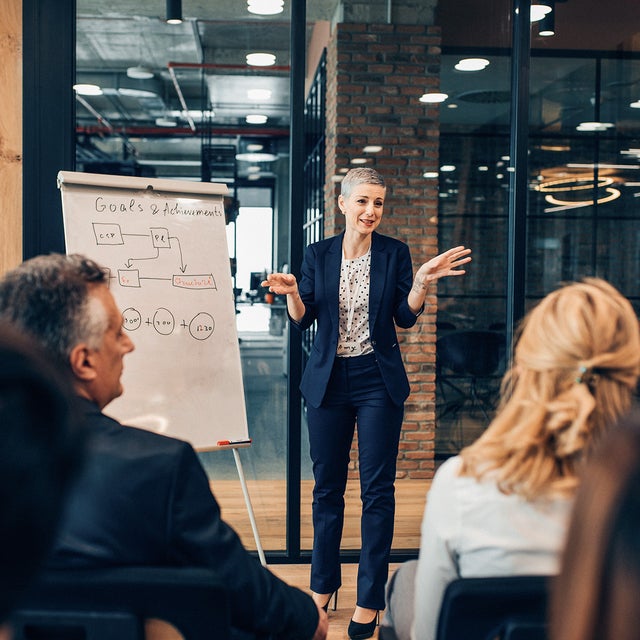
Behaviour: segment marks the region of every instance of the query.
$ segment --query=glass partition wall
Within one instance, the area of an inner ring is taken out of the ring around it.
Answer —
[[[432,353],[414,372],[398,469],[395,560],[416,553],[425,494],[436,465],[476,438],[493,416],[500,379],[509,359],[509,337],[522,312],[562,281],[594,274],[609,279],[639,306],[640,227],[637,223],[640,157],[640,22],[635,3],[555,0],[546,18],[529,23],[524,61],[519,58],[523,36],[512,13],[524,0],[442,0],[420,3],[399,0],[392,3],[327,0],[306,2],[306,27],[302,46],[292,36],[292,7],[286,0],[283,13],[264,17],[247,12],[247,6],[183,1],[183,24],[166,25],[163,1],[144,3],[144,8],[117,0],[106,9],[95,0],[77,0],[76,82],[102,86],[100,97],[76,93],[76,169],[226,183],[231,191],[225,207],[251,447],[239,450],[258,529],[268,561],[307,561],[311,546],[310,510],[312,481],[303,408],[296,392],[304,353],[314,335],[289,332],[284,303],[258,286],[265,271],[285,269],[297,273],[305,244],[341,230],[335,209],[335,184],[357,158],[394,177],[382,232],[407,234],[415,263],[455,244],[471,246],[474,260],[465,278],[443,280],[418,329],[400,338],[407,353],[418,335],[421,355]],[[200,454],[224,514],[251,549],[255,544],[233,457],[228,450]],[[350,473],[343,545],[345,561],[356,560],[359,547],[359,489],[355,460]],[[326,54],[346,32],[355,48],[345,67]],[[304,179],[292,179],[291,148],[304,140]],[[306,80],[303,99],[291,92],[292,68],[301,63]],[[271,53],[270,68],[247,64],[247,53]],[[334,137],[329,123],[352,117],[350,129]],[[395,116],[404,107],[417,110],[406,128]],[[522,200],[513,199],[516,172],[527,190]],[[345,72],[355,74],[351,88],[336,83]],[[403,186],[402,180],[419,165],[421,170]]]

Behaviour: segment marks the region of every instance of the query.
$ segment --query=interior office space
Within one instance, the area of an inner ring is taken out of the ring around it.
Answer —
[[[242,455],[258,522],[270,561],[301,561],[309,556],[310,478],[303,409],[297,386],[311,337],[288,332],[281,305],[253,287],[250,274],[285,266],[296,273],[306,243],[341,230],[334,203],[341,174],[356,163],[378,168],[391,185],[382,231],[408,241],[416,264],[439,249],[460,243],[474,248],[474,262],[466,278],[440,284],[417,328],[400,335],[413,391],[407,404],[397,479],[399,514],[394,557],[415,554],[424,494],[437,464],[473,439],[490,420],[514,328],[528,307],[561,282],[594,274],[610,280],[640,309],[640,228],[637,220],[640,159],[640,7],[626,1],[564,0],[529,5],[525,0],[458,0],[284,1],[280,14],[251,13],[248,4],[182,0],[180,24],[166,24],[168,2],[152,0],[133,7],[130,2],[11,0],[2,55],[14,59],[13,92],[2,92],[1,102],[4,269],[36,253],[64,250],[60,200],[54,178],[60,169],[227,183],[230,187],[228,237],[236,284],[236,303],[251,445]],[[214,484],[236,492],[235,470],[229,452],[210,452],[202,456]],[[358,531],[351,531],[344,544],[346,560],[357,556]],[[348,504],[357,512],[357,466],[354,459]],[[247,62],[251,52],[275,56],[266,67]],[[100,93],[88,94],[72,88],[79,84],[97,86]],[[11,43],[22,37],[21,55]],[[215,490],[224,507],[224,490]],[[233,516],[244,520],[242,507]]]

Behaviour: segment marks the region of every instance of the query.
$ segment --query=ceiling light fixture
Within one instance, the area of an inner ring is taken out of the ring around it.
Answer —
[[[610,128],[614,128],[614,124],[609,122],[599,122],[595,121],[593,122],[583,122],[579,124],[576,128],[576,130],[580,131],[599,132],[603,132]]]
[[[424,93],[419,99],[420,102],[432,104],[442,103],[448,98],[448,94],[444,93],[433,92],[429,93]]]
[[[163,117],[159,117],[155,119],[156,126],[163,127],[176,127],[178,123],[176,119],[165,116]]]
[[[455,65],[455,69],[461,71],[477,71],[482,70],[487,67],[490,63],[488,59],[482,58],[466,58],[461,60]]]
[[[248,65],[255,66],[271,66],[275,64],[276,58],[275,54],[260,52],[252,53],[246,55],[246,61]]]
[[[377,153],[381,151],[383,147],[379,145],[368,145],[363,148],[363,152],[366,153]]]
[[[546,37],[555,36],[555,16],[556,12],[553,0],[548,0],[550,4],[552,10],[545,15],[539,23],[539,36]]]
[[[439,176],[439,172],[435,171],[427,171],[423,173],[423,177],[426,178],[436,178]]]
[[[263,151],[264,147],[264,145],[260,143],[248,143],[246,146],[246,150],[253,153]]]
[[[277,159],[277,155],[272,153],[264,152],[245,152],[243,153],[239,153],[235,156],[237,160],[246,162],[257,163],[273,162]]]
[[[283,12],[283,7],[284,3],[283,0],[247,0],[247,8],[250,13],[261,15],[275,15]]]
[[[629,107],[633,108],[640,109],[640,98],[639,100],[632,102],[629,105]]]
[[[169,24],[180,24],[183,22],[182,13],[182,0],[166,0],[166,22]]]
[[[365,164],[369,161],[365,158],[354,158],[351,160],[351,164],[358,165]]]
[[[546,15],[552,11],[550,0],[542,1],[544,0],[533,1],[530,8],[530,22],[536,22],[542,20]]]
[[[126,73],[127,77],[134,79],[138,79],[143,80],[150,79],[154,77],[153,71],[148,67],[141,65],[135,65],[137,66],[128,67]]]
[[[440,171],[443,172],[451,172],[455,171],[456,167],[455,165],[443,165],[440,167]]]
[[[257,114],[248,114],[245,119],[248,124],[262,124],[266,123],[267,119],[267,115]]]
[[[88,96],[93,95],[102,95],[103,91],[98,85],[85,83],[73,84],[73,88],[76,93],[80,95],[84,95]]]

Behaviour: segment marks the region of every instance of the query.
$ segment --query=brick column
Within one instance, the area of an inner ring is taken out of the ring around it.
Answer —
[[[339,178],[350,166],[353,158],[367,158],[367,166],[372,166],[384,176],[389,187],[380,232],[401,239],[410,245],[415,271],[419,265],[437,253],[437,223],[438,201],[437,182],[423,178],[424,171],[438,169],[439,108],[421,104],[418,99],[424,92],[439,89],[440,32],[438,27],[421,24],[342,23],[337,25],[327,50],[327,128],[325,233],[327,237],[341,231],[344,225],[343,216],[337,212],[336,198],[339,192]],[[398,462],[398,477],[432,478],[434,467],[435,418],[435,329],[436,295],[429,295],[424,313],[412,330],[399,330],[399,337],[412,392],[405,406],[405,415]],[[375,144],[384,147],[378,154],[363,154],[363,147]],[[358,475],[354,461],[351,474]]]

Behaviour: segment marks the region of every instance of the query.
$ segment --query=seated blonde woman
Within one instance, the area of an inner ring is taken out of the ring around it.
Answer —
[[[403,564],[390,580],[387,592],[387,611],[382,625],[391,628],[399,639],[430,640],[435,637],[438,615],[444,590],[454,578],[557,573],[580,469],[599,437],[629,409],[640,371],[640,338],[638,320],[628,300],[604,280],[592,278],[562,287],[544,298],[524,319],[516,343],[513,366],[503,380],[501,402],[496,416],[480,439],[441,466],[434,477],[424,514],[419,559]]]

